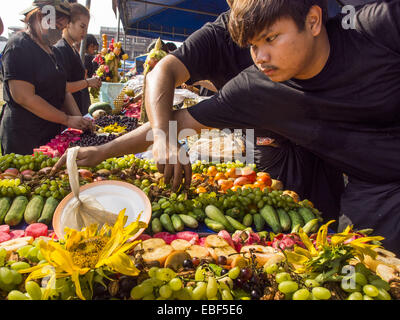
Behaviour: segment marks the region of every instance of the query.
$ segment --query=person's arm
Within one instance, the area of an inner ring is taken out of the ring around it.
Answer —
[[[50,104],[46,100],[35,94],[35,87],[29,82],[18,80],[9,80],[10,93],[14,101],[32,113],[41,118],[48,121],[61,124],[73,128],[85,130],[89,125],[86,119],[72,115],[68,115],[64,112],[59,110]]]
[[[67,82],[66,89],[67,92],[74,93],[82,90],[89,87],[98,89],[100,88],[102,84],[100,78],[96,77],[92,77],[94,78],[86,79],[74,82]]]
[[[399,18],[400,14],[400,0],[383,0],[378,2],[373,2],[364,6],[356,13],[355,20],[355,29],[365,34],[376,42],[380,43],[400,55],[400,22]]]
[[[153,132],[149,121],[141,126],[134,130],[106,144],[98,146],[80,148],[77,157],[77,162],[78,166],[90,167],[98,165],[101,162],[110,158],[122,156],[128,154],[135,154],[143,152],[149,149],[153,143]],[[172,115],[172,120],[177,122],[177,131],[184,135],[187,134],[192,134],[193,132],[200,133],[202,129],[208,128],[197,121],[188,113],[186,109],[182,110],[174,111]],[[65,153],[56,164],[53,168],[52,175],[65,165],[67,153]],[[185,183],[187,187],[190,185],[191,170],[187,170],[185,173]],[[183,177],[178,174],[175,188],[179,187]]]
[[[82,115],[76,102],[72,94],[68,92],[66,92],[65,101],[64,100],[63,110],[69,115],[78,116],[82,116]]]
[[[183,165],[179,162],[171,163],[170,158],[174,159],[178,157],[179,149],[174,145],[177,140],[177,136],[169,130],[169,124],[172,119],[172,110],[175,88],[184,82],[189,79],[189,73],[184,64],[178,59],[172,55],[168,55],[159,62],[151,72],[147,75],[145,93],[145,105],[151,127],[155,130],[154,139],[153,156],[158,168],[160,172],[165,174],[165,180],[167,184],[178,170],[181,175],[183,171],[188,172],[190,163]],[[170,144],[169,141],[175,141],[174,143]]]

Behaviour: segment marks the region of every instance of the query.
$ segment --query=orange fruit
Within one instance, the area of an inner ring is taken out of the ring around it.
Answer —
[[[202,187],[198,187],[195,192],[198,193],[206,193],[207,192],[206,188]]]
[[[210,176],[216,176],[218,172],[217,168],[214,166],[210,166],[207,170],[207,174]]]
[[[229,178],[236,178],[240,176],[237,174],[236,173],[236,168],[232,168],[228,169],[225,173],[225,176]]]
[[[225,179],[223,180],[227,179],[227,178],[223,172],[218,172],[215,176],[215,180],[218,180]]]

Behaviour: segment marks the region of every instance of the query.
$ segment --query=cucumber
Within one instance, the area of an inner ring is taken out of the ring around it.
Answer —
[[[157,211],[153,211],[151,217],[154,218],[159,218],[163,212],[161,211],[163,210],[159,210]]]
[[[176,232],[183,231],[184,229],[184,224],[182,220],[179,216],[178,214],[174,214],[171,216],[171,220],[174,228]]]
[[[291,221],[289,216],[285,210],[281,208],[278,208],[277,211],[278,216],[280,223],[281,226],[283,231],[287,231],[290,230],[291,225]]]
[[[175,230],[170,217],[168,214],[165,213],[160,216],[160,221],[164,229],[171,233],[175,233]]]
[[[298,209],[298,213],[300,214],[303,219],[305,224],[306,224],[310,221],[316,218],[314,214],[312,213],[310,209],[303,207],[302,207]]]
[[[154,218],[151,223],[152,230],[153,234],[155,234],[162,231],[163,228],[159,218]]]
[[[300,228],[300,226],[298,223],[296,226],[295,224],[292,228],[291,233],[298,233]]]
[[[36,195],[32,197],[27,206],[24,213],[24,219],[27,224],[29,224],[36,223],[40,217],[43,209],[44,207],[45,202],[43,197],[39,195]]]
[[[93,115],[94,112],[98,110],[104,110],[106,113],[111,114],[112,112],[112,108],[110,104],[108,103],[102,102],[98,102],[93,104],[88,108],[88,113],[91,115]]]
[[[6,215],[9,210],[11,206],[12,201],[11,200],[9,197],[4,197],[0,198],[0,224],[2,224]]]
[[[204,219],[206,216],[205,212],[201,209],[199,208],[195,208],[193,209],[193,213],[196,217],[196,220],[199,221],[204,221]]]
[[[306,234],[309,234],[311,232],[315,232],[318,227],[318,219],[316,218],[312,220],[311,220],[304,225],[303,230]]]
[[[22,221],[26,207],[29,201],[28,201],[27,197],[23,196],[17,196],[13,201],[10,208],[5,217],[4,221],[7,225],[11,226],[15,226],[19,224]]]
[[[207,227],[213,231],[216,232],[218,232],[225,229],[225,226],[222,224],[218,222],[208,218],[205,218],[204,221]]]
[[[56,209],[59,203],[60,202],[56,199],[52,197],[48,197],[44,205],[44,207],[40,217],[37,222],[39,223],[43,223],[49,225],[52,223],[53,216]]]
[[[246,227],[250,227],[252,225],[253,221],[253,216],[249,213],[245,215],[242,222]]]
[[[265,222],[264,218],[260,215],[262,214],[256,213],[258,214],[254,214],[253,218],[256,230],[256,231],[260,232],[260,231],[264,230]]]
[[[208,205],[205,209],[205,212],[208,218],[212,220],[216,221],[220,223],[225,227],[227,231],[232,232],[234,232],[235,231],[233,227],[226,218],[225,216],[216,206],[212,205]]]
[[[304,221],[302,217],[298,212],[294,210],[290,210],[289,212],[288,210],[288,214],[291,220],[291,222],[292,228],[296,226],[296,225],[300,225],[300,227],[303,227],[305,225]]]
[[[238,221],[230,216],[226,216],[227,219],[233,227],[237,230],[245,230],[246,228],[246,226],[242,224]]]
[[[183,222],[185,226],[195,229],[198,228],[198,224],[197,220],[192,217],[192,216],[184,214],[179,214],[179,216]]]
[[[278,216],[273,207],[269,205],[265,205],[260,211],[261,216],[262,216],[268,225],[270,226],[274,233],[281,233],[282,231]]]

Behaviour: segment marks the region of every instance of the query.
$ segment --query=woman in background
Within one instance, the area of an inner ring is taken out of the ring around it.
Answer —
[[[88,88],[92,87],[97,89],[101,87],[101,80],[97,77],[86,79],[86,70],[79,53],[77,49],[75,48],[74,43],[80,43],[86,36],[90,18],[90,13],[86,7],[77,3],[71,4],[71,12],[70,21],[63,31],[62,39],[57,42],[55,46],[55,51],[57,60],[63,67],[67,80],[67,91],[72,93],[75,100],[82,114],[87,114],[91,102]]]
[[[61,125],[82,130],[91,130],[93,126],[91,120],[83,118],[71,94],[66,91],[66,78],[63,70],[56,60],[51,46],[55,35],[66,26],[69,20],[70,10],[69,3],[59,0],[49,1],[45,4],[52,2],[56,10],[56,29],[46,28],[41,24],[43,17],[41,10],[44,4],[34,1],[32,6],[23,13],[25,16],[26,30],[14,34],[9,40],[3,52],[2,63],[2,71],[4,78],[3,96],[6,103],[1,112],[0,134],[1,144],[3,154],[15,153],[24,155],[33,153],[33,149],[47,143],[61,131]]]

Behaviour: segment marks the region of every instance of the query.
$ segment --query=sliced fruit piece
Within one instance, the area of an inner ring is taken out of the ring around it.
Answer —
[[[233,248],[235,248],[235,246],[231,236],[228,231],[224,230],[223,230],[219,232],[218,235],[220,237],[227,241],[229,245]]]
[[[384,280],[388,282],[393,281],[391,280],[399,279],[399,278],[395,269],[395,268],[383,264],[379,264],[376,268],[376,272],[378,276],[379,276]]]
[[[374,248],[374,251],[378,252],[379,255],[389,257],[396,257],[396,254],[392,252],[382,248]]]
[[[209,251],[205,247],[198,245],[193,245],[188,249],[186,251],[192,258],[195,257],[199,258],[200,259],[204,258],[210,255]]]
[[[153,235],[153,238],[159,238],[165,241],[166,244],[169,244],[176,239],[177,239],[177,235],[169,233],[170,232],[160,232]]]
[[[214,254],[213,258],[217,261],[218,257],[221,256],[225,256],[227,259],[227,264],[230,265],[232,263],[234,256],[232,256],[238,252],[230,246],[228,245],[229,246],[214,248]]]
[[[229,243],[224,239],[217,235],[210,235],[206,237],[205,244],[206,247],[214,248],[221,247],[229,246]]]
[[[179,251],[184,251],[188,249],[192,246],[190,242],[182,239],[177,239],[171,242],[171,246],[172,246],[174,250]]]
[[[177,272],[181,269],[183,268],[183,263],[184,261],[189,259],[190,261],[191,257],[190,254],[184,251],[175,251],[168,255],[168,256],[165,261],[165,267],[168,268],[172,269]]]
[[[146,264],[154,261],[158,261],[162,265],[163,265],[168,256],[172,253],[173,249],[172,246],[166,244],[164,240],[159,238],[153,238],[144,241],[136,246],[134,250],[136,252],[139,250],[143,249],[145,253],[142,253],[142,257]]]
[[[247,266],[248,264],[248,260],[246,259],[241,255],[234,255],[232,259],[231,267],[233,268],[237,266],[238,267],[241,269]]]
[[[273,248],[268,246],[256,245],[249,245],[251,246],[246,246],[242,247],[240,251],[241,253],[245,253],[244,257],[249,259],[251,258],[250,254],[251,250],[253,250],[253,254],[255,254],[257,263],[261,266],[265,265],[266,262],[273,257],[278,254],[281,254],[277,250]]]
[[[4,248],[5,250],[9,252],[14,251],[20,248],[32,243],[33,241],[33,237],[29,237],[31,236],[27,237],[18,238],[6,241],[0,244],[0,248]]]
[[[264,264],[264,267],[279,263],[280,262],[285,260],[284,254],[283,256],[281,253],[278,253],[274,255]]]

